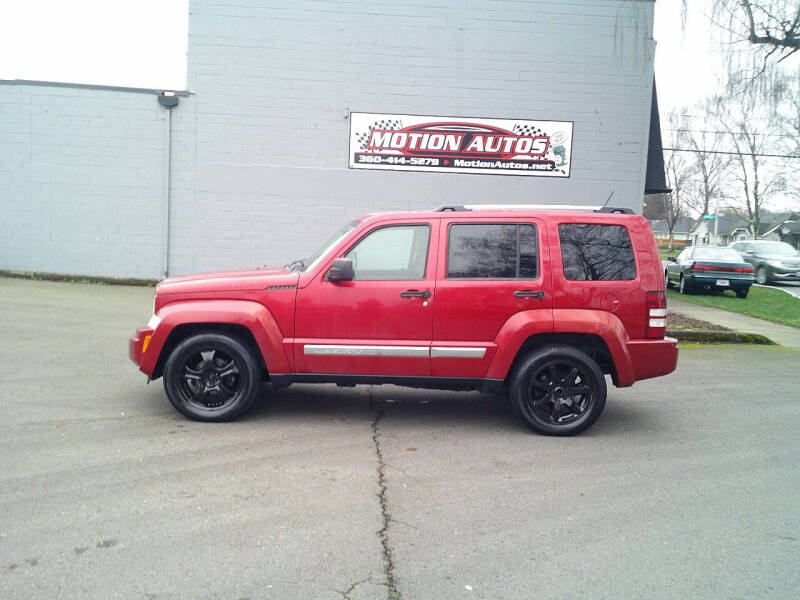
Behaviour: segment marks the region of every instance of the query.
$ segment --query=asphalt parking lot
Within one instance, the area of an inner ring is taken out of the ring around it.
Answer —
[[[623,390],[611,388],[605,413],[593,428],[577,438],[548,438],[529,433],[502,398],[490,395],[405,390],[393,387],[294,386],[274,394],[266,384],[260,404],[240,422],[200,425],[181,418],[169,405],[159,381],[149,385],[127,357],[127,336],[150,317],[153,289],[0,279],[0,582],[0,598],[316,598],[790,598],[800,589],[800,460],[799,353],[779,347],[683,347],[677,373]]]

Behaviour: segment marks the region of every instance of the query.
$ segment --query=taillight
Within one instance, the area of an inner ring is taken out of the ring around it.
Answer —
[[[666,334],[666,321],[667,313],[665,292],[656,291],[646,293],[646,311],[647,324],[645,332],[645,337],[650,338],[663,338]]]
[[[731,266],[713,265],[699,264],[695,262],[691,265],[690,270],[695,271],[733,272],[738,273],[753,273],[753,269],[752,266],[736,266],[738,267]]]
[[[709,265],[705,265],[694,263],[690,266],[690,270],[695,271],[709,271],[716,270],[715,268]]]

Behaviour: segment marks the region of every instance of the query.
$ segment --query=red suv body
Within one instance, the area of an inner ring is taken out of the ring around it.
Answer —
[[[559,210],[474,210],[458,207],[431,212],[366,215],[351,222],[311,258],[281,267],[170,278],[156,285],[154,315],[147,327],[139,328],[128,344],[130,357],[151,380],[163,376],[167,395],[179,412],[199,420],[229,420],[251,406],[264,379],[277,388],[296,382],[336,383],[341,385],[390,383],[432,388],[497,390],[508,387],[515,407],[530,426],[544,434],[573,434],[588,428],[601,413],[606,397],[605,373],[619,387],[674,371],[677,360],[677,341],[665,337],[666,305],[660,258],[650,226],[644,218],[615,209],[590,212]]]

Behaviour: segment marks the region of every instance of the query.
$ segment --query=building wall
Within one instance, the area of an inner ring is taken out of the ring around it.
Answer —
[[[408,4],[386,1],[301,0],[286,4],[237,0],[191,0],[188,86],[196,95],[196,177],[192,188],[176,191],[182,204],[195,206],[192,218],[178,216],[175,233],[205,240],[206,255],[176,257],[171,263],[177,272],[284,261],[308,254],[350,216],[366,212],[428,208],[449,203],[556,203],[601,204],[613,193],[612,203],[641,211],[653,68],[653,2],[577,0],[568,3],[503,1],[466,3],[456,0]],[[570,179],[519,176],[348,170],[347,165],[348,111],[574,121],[572,172]]]
[[[160,276],[164,166],[165,114],[153,94],[35,85],[0,85],[0,269],[58,273],[154,278]]]
[[[168,270],[170,274],[284,262],[308,254],[345,221],[364,212],[429,208],[454,203],[569,203],[622,205],[641,213],[653,68],[653,0],[494,1],[433,0],[412,5],[384,0],[300,0],[266,3],[261,0],[191,0],[187,83],[191,93],[172,110]],[[152,93],[23,85],[0,85],[0,269],[133,277],[159,277],[163,270],[165,112]],[[570,178],[350,170],[348,164],[349,112],[574,121]]]

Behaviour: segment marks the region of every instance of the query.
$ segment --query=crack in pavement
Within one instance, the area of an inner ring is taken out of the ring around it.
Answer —
[[[350,595],[361,583],[371,582],[371,578],[367,578],[354,582],[347,590],[341,591],[336,589],[335,591],[341,594],[345,600],[351,600]]]
[[[372,438],[376,453],[378,482],[380,491],[378,495],[383,524],[378,533],[382,546],[386,578],[386,584],[389,600],[399,600],[401,597],[396,587],[394,576],[394,563],[388,537],[389,524],[392,520],[388,508],[387,487],[384,480],[384,471],[385,465],[382,454],[380,443],[379,423],[384,415],[384,411],[375,405],[370,388],[369,397],[370,409],[377,413],[371,426],[372,432]]]

